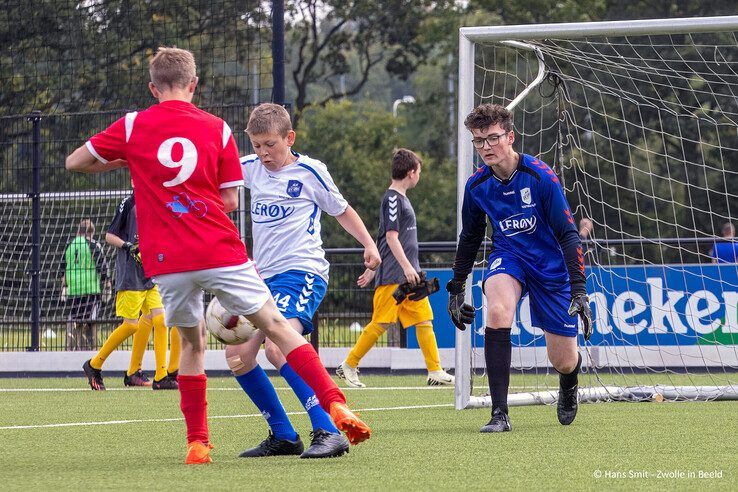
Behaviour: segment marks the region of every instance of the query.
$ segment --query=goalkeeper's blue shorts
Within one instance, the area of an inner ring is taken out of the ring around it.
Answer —
[[[487,270],[484,277],[484,281],[495,275],[502,274],[507,274],[513,277],[521,283],[522,289],[521,300],[525,295],[529,296],[530,313],[532,326],[553,334],[570,337],[576,337],[578,333],[578,317],[568,315],[568,309],[571,302],[570,286],[569,281],[543,282],[534,275],[524,269],[522,262],[513,255],[502,251],[496,251],[490,254]]]
[[[299,320],[303,327],[303,335],[311,333],[314,328],[312,319],[324,297],[327,290],[327,283],[319,276],[315,274],[297,270],[289,270],[289,271],[277,274],[264,280],[271,293],[280,312],[288,319],[295,318]]]

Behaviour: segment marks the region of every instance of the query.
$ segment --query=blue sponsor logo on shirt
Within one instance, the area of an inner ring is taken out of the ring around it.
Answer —
[[[267,223],[280,221],[292,215],[295,209],[293,206],[288,206],[258,202],[252,202],[251,207],[251,212],[253,223]]]
[[[537,222],[536,216],[532,215],[528,217],[524,217],[522,213],[520,214],[516,214],[503,220],[499,221],[499,226],[501,231],[504,235],[509,237],[524,233],[532,233],[536,230]]]
[[[303,185],[300,181],[296,180],[289,180],[287,188],[287,194],[292,197],[296,199],[300,195]]]

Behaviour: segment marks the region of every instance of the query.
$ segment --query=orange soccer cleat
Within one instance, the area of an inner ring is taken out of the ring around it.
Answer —
[[[196,464],[205,464],[210,463],[213,461],[210,455],[210,450],[214,448],[212,444],[205,444],[200,441],[193,441],[187,444],[187,454],[185,463],[189,465]]]
[[[335,402],[330,405],[330,415],[338,429],[344,432],[352,446],[371,438],[371,428],[365,423],[344,404],[339,402]]]

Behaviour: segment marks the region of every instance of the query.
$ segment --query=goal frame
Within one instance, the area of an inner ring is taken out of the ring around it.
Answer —
[[[660,35],[711,32],[738,31],[738,16],[715,16],[709,17],[596,22],[501,26],[463,27],[459,29],[459,51],[457,141],[457,236],[461,231],[461,217],[462,199],[467,179],[473,171],[474,161],[474,150],[463,122],[474,106],[475,90],[475,43],[488,42],[502,42],[509,45],[521,47],[524,41],[557,38],[579,39],[594,36],[615,36]],[[472,329],[456,331],[455,344],[455,409],[489,406],[485,398],[472,395],[471,364],[472,360],[471,353]],[[511,397],[510,404],[550,403],[551,395],[529,395],[519,400]],[[507,106],[511,109],[519,102],[543,79],[543,69],[539,69],[539,76]],[[598,389],[607,396],[625,389],[605,387]],[[466,301],[472,303],[471,282],[467,282]],[[729,391],[738,398],[738,388]],[[593,400],[604,395],[592,395]],[[659,395],[658,391],[654,389],[654,395]]]

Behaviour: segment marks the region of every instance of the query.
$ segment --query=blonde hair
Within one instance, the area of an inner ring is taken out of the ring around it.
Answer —
[[[190,51],[173,47],[160,47],[157,51],[156,55],[151,59],[149,69],[151,81],[158,90],[178,88],[183,88],[190,84],[196,76],[196,66],[194,56]]]
[[[286,137],[288,133],[292,130],[292,126],[290,116],[286,109],[280,105],[272,103],[263,103],[256,107],[251,113],[247,124],[246,131],[249,135],[255,135],[266,134],[275,131],[282,137]]]

